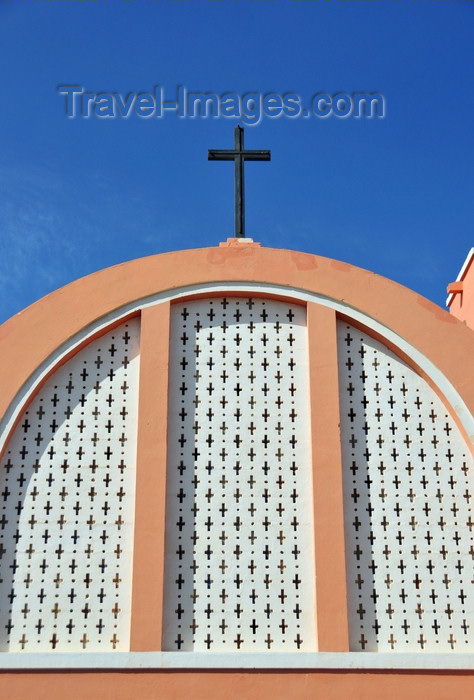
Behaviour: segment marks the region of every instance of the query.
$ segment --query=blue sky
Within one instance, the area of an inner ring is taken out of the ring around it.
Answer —
[[[296,249],[339,259],[374,271],[407,286],[444,307],[446,285],[455,278],[473,242],[474,68],[474,2],[455,0],[96,0],[0,2],[0,322],[58,287],[98,269],[141,256],[178,249],[215,245],[233,234],[233,164],[207,161],[207,148],[231,148],[236,118],[181,118],[169,111],[161,118],[67,117],[59,85],[81,85],[88,93],[147,93],[160,84],[168,100],[174,100],[178,84],[193,92],[233,93],[296,93],[307,106],[315,93],[379,92],[385,98],[385,118],[268,117],[245,129],[245,147],[272,150],[272,163],[250,163],[246,165],[247,235],[267,246]]]

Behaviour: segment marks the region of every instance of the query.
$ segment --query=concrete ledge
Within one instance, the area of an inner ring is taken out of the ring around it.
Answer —
[[[163,652],[127,652],[37,653],[33,652],[13,653],[0,653],[0,671],[67,670],[89,670],[93,671],[122,670],[172,670],[249,669],[329,670],[413,670],[436,671],[451,670],[474,671],[474,654],[462,653],[384,653],[364,652],[330,653],[326,652],[276,653],[249,653],[245,652],[223,653]]]

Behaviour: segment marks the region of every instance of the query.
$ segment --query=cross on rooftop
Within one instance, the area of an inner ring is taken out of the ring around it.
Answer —
[[[208,150],[208,160],[234,160],[235,184],[235,238],[245,237],[245,220],[244,197],[244,161],[249,160],[258,161],[268,161],[272,158],[269,150],[244,150],[244,129],[238,125],[234,130],[234,150]]]

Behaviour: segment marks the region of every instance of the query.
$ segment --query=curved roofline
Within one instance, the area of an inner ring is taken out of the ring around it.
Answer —
[[[462,398],[470,412],[474,413],[474,377],[467,364],[474,353],[474,332],[441,308],[411,290],[372,272],[338,261],[310,254],[288,250],[265,248],[250,242],[240,246],[232,242],[218,247],[186,250],[154,255],[107,268],[71,283],[44,297],[0,326],[0,419],[4,416],[20,390],[41,366],[61,347],[66,345],[85,329],[95,327],[118,311],[166,292],[172,297],[178,290],[195,288],[201,285],[233,283],[264,284],[288,290],[288,296],[298,289],[338,302],[359,312],[388,328],[429,359],[448,380]]]

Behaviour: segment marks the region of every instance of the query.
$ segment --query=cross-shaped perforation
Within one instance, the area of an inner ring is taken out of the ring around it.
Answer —
[[[425,380],[381,343],[341,321],[338,332],[342,449],[343,453],[347,576],[351,646],[353,650],[380,651],[467,651],[473,648],[474,615],[472,601],[472,464],[466,444],[445,406]]]
[[[130,608],[138,381],[139,323],[137,319],[125,323],[90,343],[51,375],[24,412],[7,446],[1,467],[0,504],[0,635],[3,650],[22,651],[79,651],[129,649]]]
[[[304,307],[263,299],[237,297],[207,299],[177,304],[172,308],[168,463],[164,646],[170,650],[309,650],[315,648],[313,555],[306,316]]]

